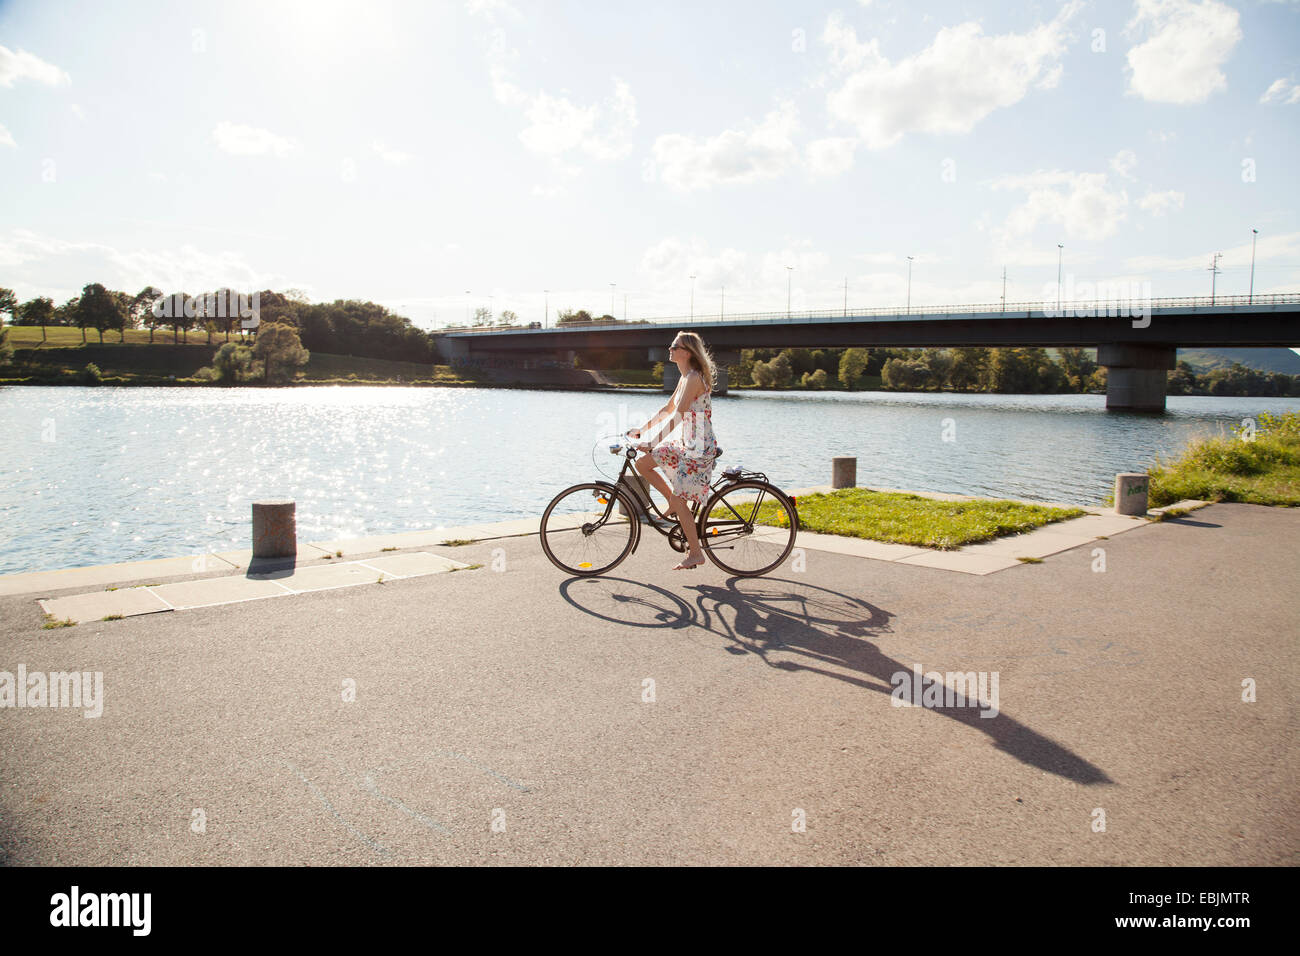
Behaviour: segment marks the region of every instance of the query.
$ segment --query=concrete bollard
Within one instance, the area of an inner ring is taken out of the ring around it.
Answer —
[[[252,550],[254,558],[296,557],[296,505],[293,499],[273,499],[252,502]]]
[[[1114,495],[1116,513],[1124,515],[1146,515],[1148,508],[1148,499],[1149,477],[1144,473],[1120,473],[1115,476]]]
[[[856,457],[844,456],[837,456],[832,459],[832,489],[850,488],[856,486]]]

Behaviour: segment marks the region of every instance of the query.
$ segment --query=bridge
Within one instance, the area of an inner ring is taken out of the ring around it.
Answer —
[[[1300,344],[1300,294],[1270,295],[1044,302],[915,307],[911,309],[853,309],[660,318],[629,322],[567,324],[549,328],[496,327],[446,331],[438,335],[439,347],[453,365],[486,364],[533,368],[549,364],[571,365],[580,352],[615,349],[645,349],[649,360],[665,362],[664,390],[676,387],[677,367],[667,361],[667,346],[677,330],[697,331],[709,347],[719,367],[718,391],[727,390],[725,366],[739,363],[741,348],[908,347],[1096,347],[1099,364],[1108,368],[1107,409],[1157,411],[1165,409],[1167,371],[1175,367],[1176,348],[1255,347],[1294,347]]]

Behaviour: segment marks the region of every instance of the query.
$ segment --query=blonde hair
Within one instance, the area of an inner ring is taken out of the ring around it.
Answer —
[[[716,366],[710,353],[700,336],[695,332],[680,331],[677,335],[677,340],[691,355],[691,367],[700,372],[704,380],[708,391],[712,392],[716,378]]]

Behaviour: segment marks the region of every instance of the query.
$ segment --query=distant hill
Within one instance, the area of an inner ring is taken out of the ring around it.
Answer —
[[[1221,348],[1217,349],[1177,349],[1177,361],[1187,361],[1199,374],[1221,367],[1226,368],[1237,362],[1249,368],[1265,372],[1279,372],[1291,375],[1300,374],[1300,356],[1288,348]]]

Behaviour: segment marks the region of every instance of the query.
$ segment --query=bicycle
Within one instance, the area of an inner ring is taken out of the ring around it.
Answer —
[[[624,456],[617,481],[594,481],[574,485],[557,494],[547,507],[540,522],[541,549],[556,567],[575,576],[594,577],[612,570],[639,547],[643,522],[668,538],[670,547],[681,554],[687,552],[687,541],[678,519],[658,508],[643,477],[632,466],[639,452],[633,441],[610,444],[609,453]],[[697,502],[690,505],[701,545],[709,560],[727,573],[744,577],[761,576],[778,567],[792,551],[799,526],[796,502],[769,481],[764,473],[744,470],[735,465],[709,486],[711,493],[702,509]],[[713,461],[723,455],[719,448]]]

